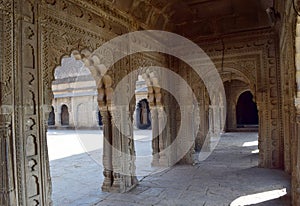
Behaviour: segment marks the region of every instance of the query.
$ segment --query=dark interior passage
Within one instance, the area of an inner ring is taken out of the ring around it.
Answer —
[[[242,93],[239,98],[237,104],[236,108],[236,112],[237,126],[240,127],[252,125],[258,125],[258,112],[257,107],[255,102],[253,102],[253,96],[250,91],[245,91],[247,92]]]
[[[101,126],[103,125],[102,121],[102,117],[100,111],[98,111],[98,125]]]
[[[136,125],[138,129],[147,129],[151,127],[151,121],[149,104],[147,100],[145,98],[138,103],[136,111]]]
[[[55,115],[54,108],[52,105],[51,110],[50,114],[49,112],[48,125],[52,126],[55,125]]]
[[[66,105],[62,105],[61,110],[61,125],[65,126],[69,125],[69,114],[68,107]]]

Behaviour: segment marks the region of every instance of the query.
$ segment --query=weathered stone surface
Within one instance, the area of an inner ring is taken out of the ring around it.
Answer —
[[[61,59],[72,54],[89,68],[96,82],[98,107],[103,117],[106,144],[103,159],[105,180],[102,188],[107,191],[125,192],[136,186],[134,146],[131,140],[133,128],[131,122],[135,104],[127,94],[123,94],[131,104],[118,109],[112,105],[112,96],[117,84],[129,73],[141,67],[149,65],[157,65],[170,68],[184,79],[195,93],[201,109],[199,119],[192,121],[201,121],[199,132],[192,130],[193,124],[185,131],[186,139],[195,139],[195,143],[181,160],[180,163],[193,163],[193,154],[204,146],[208,153],[215,136],[223,130],[221,123],[226,117],[222,113],[224,109],[218,104],[220,100],[217,94],[210,100],[203,83],[190,68],[178,59],[161,54],[138,54],[119,60],[105,76],[102,72],[108,68],[100,68],[101,63],[112,60],[114,51],[106,51],[105,58],[90,56],[100,45],[117,36],[133,31],[148,29],[160,29],[176,32],[188,37],[201,46],[215,64],[224,82],[238,80],[247,84],[247,89],[251,91],[258,108],[259,124],[259,163],[260,167],[282,169],[291,174],[292,184],[292,204],[300,205],[299,187],[300,183],[299,109],[300,87],[299,75],[299,19],[296,15],[299,5],[298,1],[273,1],[263,0],[249,2],[224,0],[206,1],[195,0],[182,2],[157,0],[153,1],[142,1],[136,0],[123,3],[119,1],[66,0],[0,0],[0,106],[1,124],[11,125],[11,131],[5,129],[1,144],[3,148],[9,147],[11,152],[1,152],[1,160],[11,160],[12,164],[4,163],[0,186],[4,191],[0,202],[4,204],[21,205],[51,205],[51,182],[46,140],[47,123],[53,98],[52,86],[55,68],[61,64]],[[153,142],[153,153],[158,155],[153,160],[153,164],[172,165],[178,160],[162,152],[170,145],[177,133],[180,125],[179,107],[170,94],[158,87],[160,74],[147,73],[145,81],[153,82],[148,91],[150,107],[154,124],[152,130],[159,131],[162,127],[164,111],[168,116],[167,127]],[[126,135],[120,134],[113,122],[126,130]],[[119,152],[111,151],[109,145],[113,145]],[[186,144],[182,143],[175,149],[179,150]],[[130,172],[127,176],[120,175],[123,171]],[[129,156],[119,157],[120,151]],[[209,134],[209,141],[205,143],[206,134]],[[129,83],[137,81],[136,77],[131,79]],[[12,142],[5,141],[11,135]],[[128,91],[134,90],[131,83]],[[181,98],[190,99],[181,94]]]

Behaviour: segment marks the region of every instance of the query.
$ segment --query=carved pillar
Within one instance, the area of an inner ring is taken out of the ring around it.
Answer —
[[[116,192],[124,192],[128,191],[134,187],[138,184],[135,174],[135,154],[133,136],[133,129],[130,115],[131,115],[128,106],[113,106],[112,109],[112,149],[112,161],[113,181],[111,191]]]
[[[14,51],[15,47],[14,36],[14,22],[15,18],[14,13],[13,1],[8,0],[0,1],[0,205],[2,206],[18,205],[16,197],[17,193],[15,171],[16,167],[15,163],[15,156],[14,139],[12,127],[12,117],[14,114],[13,107],[14,73]]]
[[[201,148],[205,138],[204,129],[205,131],[205,113],[204,102],[202,99],[198,105],[199,110],[197,111],[198,110],[193,111],[198,114],[199,114],[199,119],[195,120],[199,122],[199,126],[198,131],[194,131],[196,132],[195,135],[196,139],[195,140],[195,151],[198,152],[199,152]]]
[[[166,120],[164,118],[166,117],[164,116],[165,110],[163,106],[159,106],[157,107],[158,119],[158,131],[161,132],[158,137],[160,155],[159,158],[159,164],[163,166],[167,166],[168,164],[168,154],[166,154],[165,148],[169,145],[166,145],[167,140],[166,142],[167,137],[165,136],[165,132],[164,127],[163,127]]]
[[[124,192],[128,191],[137,185],[138,182],[136,176],[135,169],[135,155],[133,135],[132,117],[133,109],[130,103],[130,99],[126,90],[119,93],[117,101],[115,98],[113,103],[113,92],[112,85],[113,81],[109,75],[105,75],[103,78],[103,85],[98,85],[98,102],[103,119],[104,135],[103,162],[105,179],[102,188],[103,191],[112,192]],[[125,87],[120,89],[126,89]],[[128,100],[128,106],[126,100]]]
[[[213,116],[214,118],[213,112],[213,108],[211,104],[209,107],[208,115],[209,113],[209,133],[211,138],[214,134],[214,121]]]
[[[292,162],[294,166],[292,172],[291,182],[292,184],[292,200],[293,205],[300,205],[300,142],[299,138],[300,130],[300,100],[298,97],[296,100],[296,109],[297,107],[296,118],[295,131],[296,137],[293,142],[292,153],[293,160]]]
[[[186,129],[182,132],[178,138],[180,138],[178,147],[179,155],[184,155],[184,156],[180,162],[184,164],[193,164],[194,162],[195,145],[194,126],[194,117],[193,112],[194,108],[193,105],[185,105],[180,108],[182,112],[180,113],[184,116],[181,117],[181,122],[185,125],[180,126]]]
[[[9,206],[15,204],[15,192],[14,183],[13,168],[13,145],[11,133],[11,124],[8,122],[1,122],[0,125],[0,153],[1,151],[0,158],[0,172],[1,176],[0,187],[0,205],[3,206]],[[0,120],[3,121],[3,119]]]
[[[104,107],[105,108],[100,108],[100,112],[102,116],[103,130],[103,163],[104,171],[103,169],[104,181],[102,187],[103,192],[104,191],[110,191],[113,182],[112,169],[112,133],[111,116],[110,112]]]
[[[159,151],[160,153],[159,146],[159,138],[158,133],[159,135],[158,117],[158,112],[156,107],[155,106],[151,106],[150,108],[151,112],[151,116],[152,132],[152,165],[155,166],[159,165]]]
[[[123,123],[121,119],[121,112],[120,108],[112,108],[112,146],[111,144],[112,150],[112,162],[113,180],[112,191],[119,192],[120,192],[125,188],[122,188],[122,174],[121,176],[122,168],[122,160],[123,162],[122,156],[123,158],[122,149],[122,136],[121,131],[117,128],[121,128],[121,124]]]
[[[265,126],[265,122],[263,119],[263,118],[265,115],[263,101],[263,94],[257,92],[257,96],[256,101],[257,99],[257,105],[259,121],[259,125],[258,140],[259,157],[259,166],[263,167],[261,166],[264,166],[260,164],[262,164],[266,146],[266,142],[264,138],[265,134],[263,133],[267,132],[263,129]]]
[[[15,137],[16,155],[16,170],[18,190],[17,205],[51,205],[51,186],[49,168],[49,161],[47,151],[46,133],[48,116],[44,114],[49,112],[49,106],[51,106],[51,101],[44,101],[46,95],[43,92],[42,72],[39,46],[40,41],[39,30],[39,1],[17,0],[15,6],[15,12],[18,17],[15,30],[16,38],[16,51],[17,59],[15,67],[16,72],[15,77],[16,84],[14,89],[16,110],[15,111],[14,126],[16,138]]]

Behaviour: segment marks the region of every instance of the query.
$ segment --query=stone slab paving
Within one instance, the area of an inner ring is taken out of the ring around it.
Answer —
[[[123,194],[101,192],[100,188],[102,181],[101,166],[93,162],[87,154],[76,155],[68,158],[57,160],[60,163],[51,163],[52,175],[56,195],[54,195],[54,205],[85,205],[108,206],[134,206],[141,205],[150,206],[154,205],[169,206],[174,205],[183,206],[196,205],[215,206],[230,205],[242,198],[246,199],[235,205],[249,205],[254,202],[259,203],[253,205],[286,206],[290,205],[289,189],[290,191],[289,176],[283,172],[278,170],[265,169],[256,167],[258,163],[257,144],[257,133],[228,133],[223,135],[217,147],[211,155],[206,160],[194,165],[177,165],[162,172],[152,174],[140,179],[140,184],[130,192]],[[279,198],[275,194],[277,190],[282,191],[287,190],[288,194]],[[254,195],[249,200],[248,195]],[[272,195],[267,194],[262,192],[270,192]],[[58,167],[65,167],[70,169],[63,169]],[[258,196],[261,192],[262,196]],[[271,200],[263,200],[267,198]]]
[[[50,163],[50,171],[52,179],[52,197],[54,206],[91,205],[103,199],[107,194],[100,191],[103,179],[102,173],[103,169],[102,165],[103,131],[101,130],[49,130],[47,135],[48,148]],[[151,156],[152,152],[151,145],[151,139],[152,135],[151,130],[135,130],[134,135],[137,157],[136,162],[138,179],[141,179],[157,170],[157,168],[151,168]]]

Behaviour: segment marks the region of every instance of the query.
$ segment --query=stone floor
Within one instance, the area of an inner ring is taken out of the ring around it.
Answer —
[[[101,192],[101,184],[103,179],[101,163],[98,162],[97,158],[101,158],[101,143],[96,151],[92,150],[85,153],[70,156],[72,152],[76,154],[76,139],[70,130],[65,137],[62,133],[55,131],[50,131],[48,139],[49,149],[49,155],[51,160],[51,173],[53,184],[53,199],[54,205],[61,206],[91,205],[102,206],[110,206],[167,205],[180,205],[184,206],[189,205],[221,206],[252,205],[289,206],[289,193],[290,187],[289,180],[289,176],[282,171],[259,168],[257,166],[258,157],[257,150],[257,133],[227,133],[223,135],[217,147],[209,157],[204,161],[193,166],[185,165],[178,165],[160,172],[155,172],[154,168],[150,168],[150,159],[142,158],[137,162],[137,169],[139,174],[140,184],[133,190],[125,194],[107,193]],[[136,142],[137,154],[141,156],[151,154],[151,142],[147,133],[136,131]],[[68,144],[72,151],[68,154],[61,154],[53,158],[58,153],[51,149],[58,145],[66,150]],[[99,137],[99,131],[79,131],[87,139],[89,135]],[[59,138],[65,138],[63,141],[68,143],[64,147],[59,144]]]

